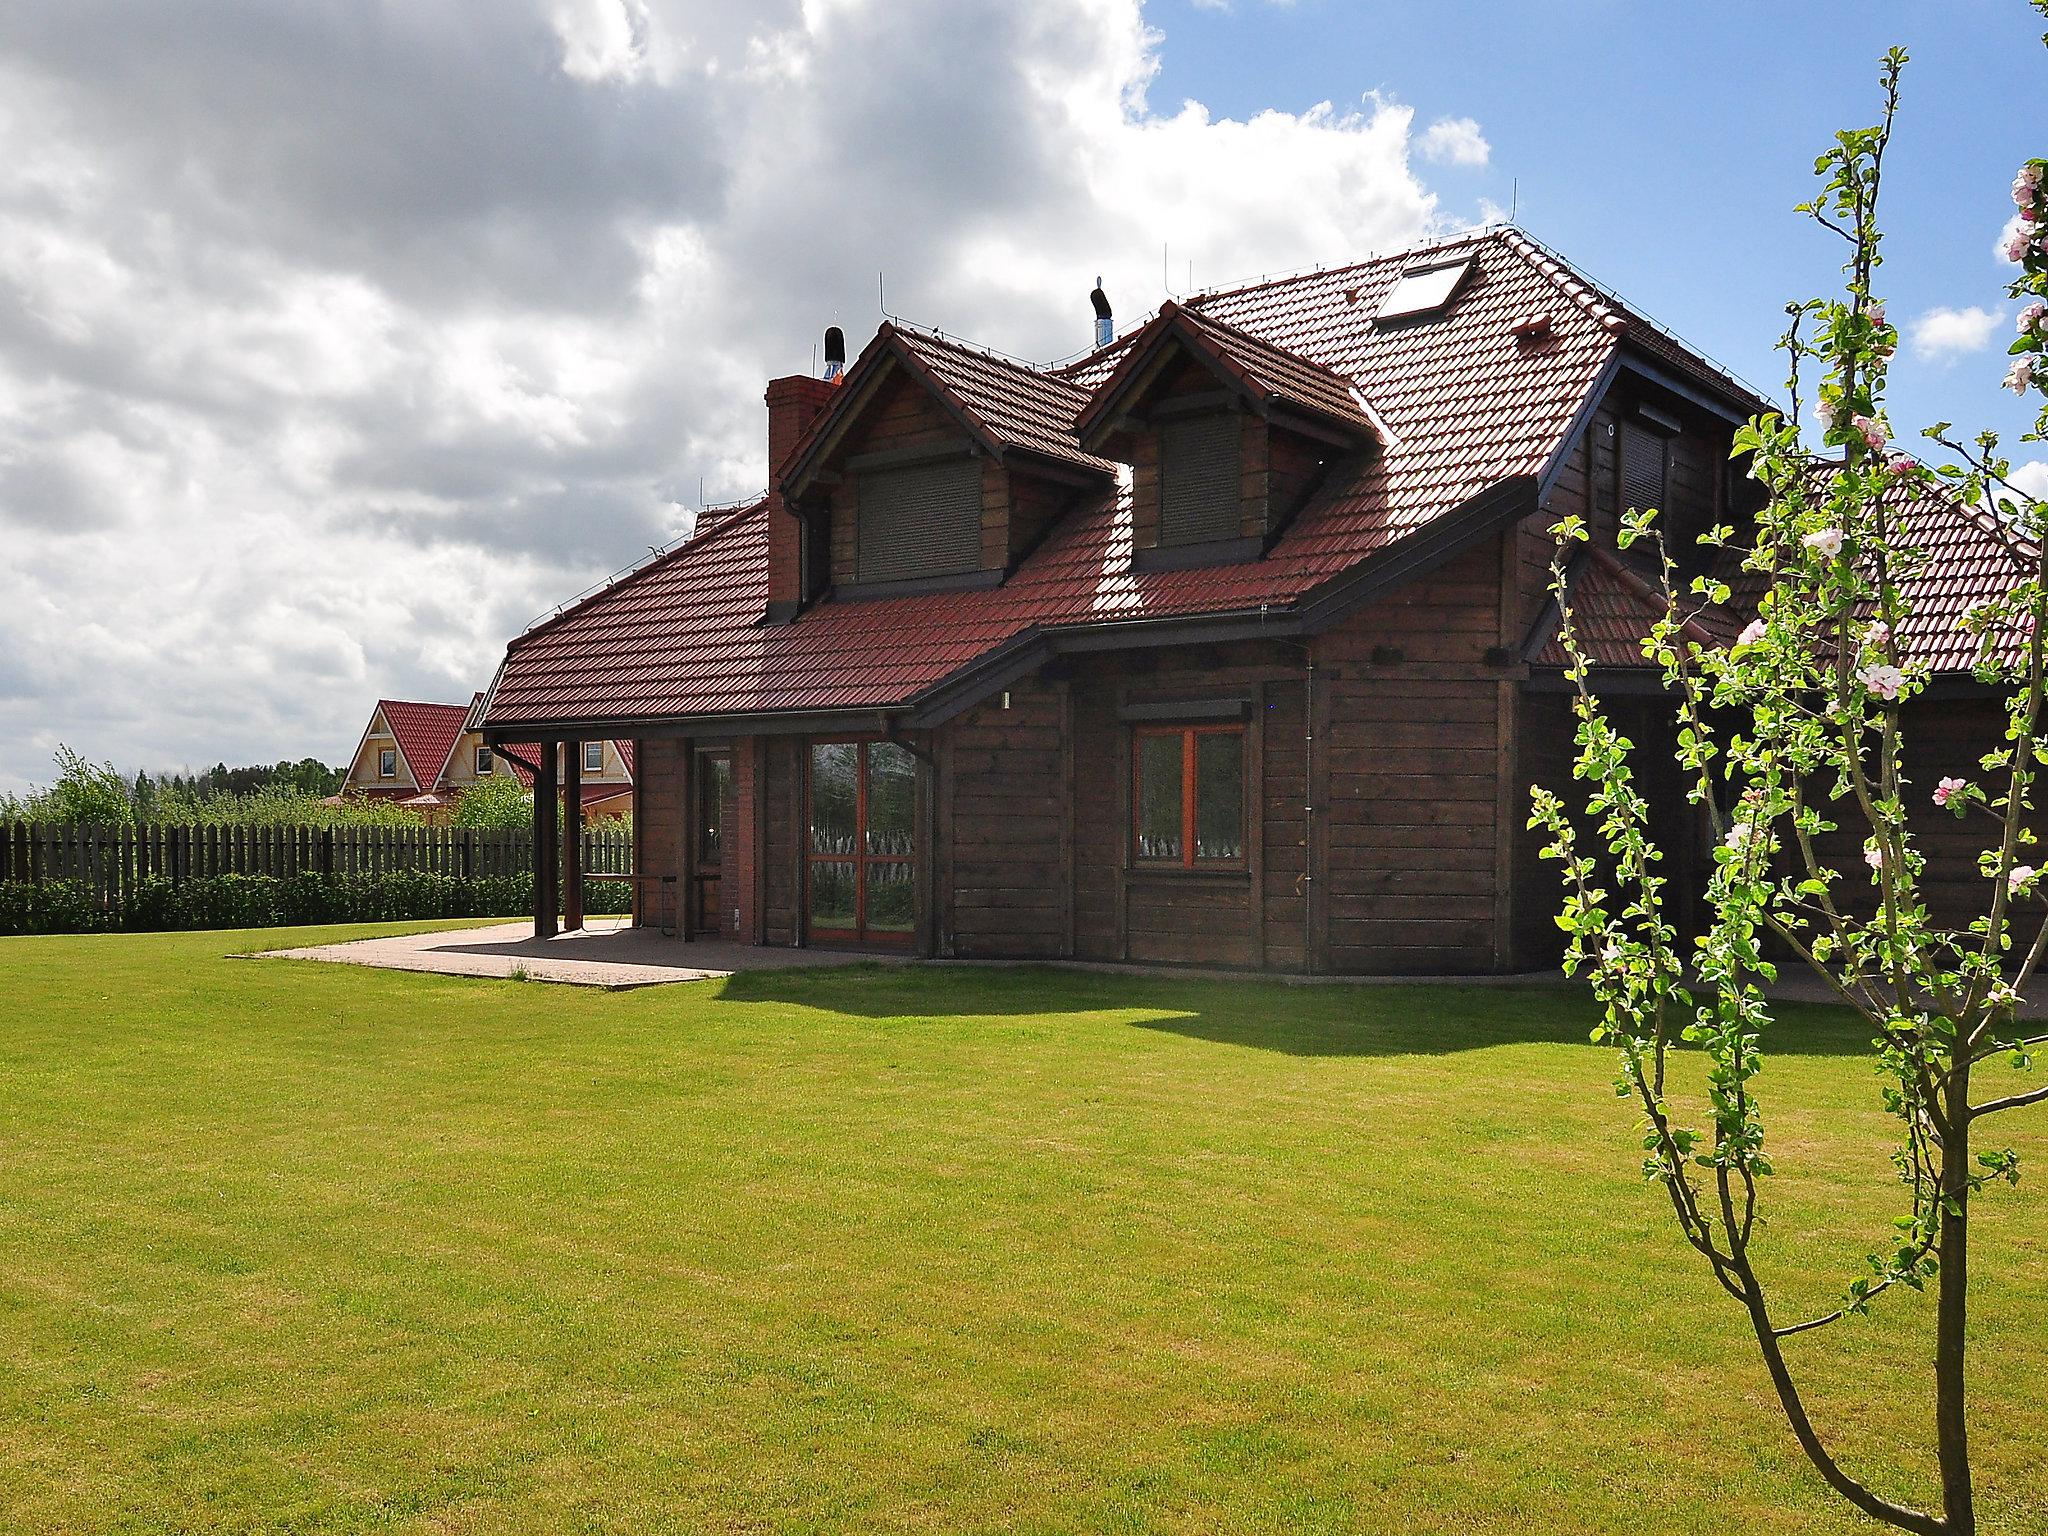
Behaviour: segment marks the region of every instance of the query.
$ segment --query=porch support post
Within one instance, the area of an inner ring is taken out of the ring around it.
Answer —
[[[557,893],[556,879],[558,834],[557,819],[556,747],[554,743],[544,741],[538,744],[538,764],[534,782],[533,875],[534,901],[534,935],[536,939],[550,939],[556,935]]]
[[[563,787],[562,862],[564,930],[575,931],[584,927],[581,882],[581,782],[583,743],[572,739],[563,745]]]

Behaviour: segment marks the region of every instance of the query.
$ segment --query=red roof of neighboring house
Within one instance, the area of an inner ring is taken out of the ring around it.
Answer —
[[[767,502],[733,515],[513,640],[487,702],[486,721],[500,727],[896,706],[910,702],[999,648],[1072,627],[1231,614],[1256,622],[1314,600],[1342,578],[1500,489],[1530,491],[1569,440],[1625,339],[1639,342],[1705,387],[1751,409],[1755,399],[1512,229],[1444,241],[1431,254],[1470,252],[1474,267],[1447,312],[1424,323],[1381,326],[1372,317],[1416,252],[1188,301],[1213,336],[1240,333],[1348,381],[1368,402],[1384,442],[1349,458],[1258,560],[1181,570],[1135,570],[1128,502],[1112,490],[1072,514],[998,587],[900,598],[820,602],[789,625],[765,626]],[[999,399],[1015,406],[1006,431],[1051,433],[1039,415],[1053,400],[1071,400],[1073,414],[1128,353],[1130,338],[1053,374],[887,327],[985,421]],[[1535,312],[1551,316],[1547,330],[1518,336],[1515,325]],[[791,464],[824,440],[815,426]]]
[[[470,706],[395,700],[379,700],[377,706],[391,729],[405,763],[419,791],[430,792],[439,783],[453,747],[463,731]]]

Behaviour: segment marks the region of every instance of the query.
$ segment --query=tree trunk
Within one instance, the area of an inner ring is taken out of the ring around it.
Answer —
[[[1937,1448],[1942,1482],[1945,1524],[1950,1536],[1973,1536],[1976,1531],[1965,1415],[1965,1358],[1968,1270],[1968,1213],[1970,1158],[1969,1062],[1960,1060],[1947,1090],[1944,1112],[1949,1127],[1942,1146],[1942,1182],[1945,1204],[1940,1227],[1936,1351],[1937,1400],[1936,1405]]]

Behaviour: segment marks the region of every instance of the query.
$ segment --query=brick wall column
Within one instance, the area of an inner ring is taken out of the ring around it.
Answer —
[[[764,397],[768,412],[769,522],[768,615],[772,621],[787,621],[806,595],[802,590],[801,561],[802,524],[785,509],[779,490],[780,476],[792,451],[832,396],[836,383],[801,375],[775,379],[769,382]]]

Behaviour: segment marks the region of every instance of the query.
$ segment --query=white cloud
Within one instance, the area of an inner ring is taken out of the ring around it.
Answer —
[[[1923,359],[1947,361],[1965,353],[1980,350],[1989,342],[2001,323],[2001,317],[1997,312],[1978,306],[1955,308],[1942,306],[1931,309],[1909,322],[1907,329],[1908,340],[1915,355]]]
[[[65,6],[0,8],[0,789],[43,778],[57,740],[131,767],[347,753],[374,694],[466,698],[525,620],[681,529],[699,493],[734,499],[765,483],[764,380],[808,368],[823,326],[840,323],[857,347],[875,321],[878,270],[893,310],[1031,357],[1064,356],[1086,345],[1098,271],[1128,326],[1173,288],[1220,283],[1400,246],[1436,226],[1437,200],[1415,173],[1411,112],[1380,97],[1223,119],[1196,102],[1149,104],[1163,42],[1132,0],[767,0],[745,7],[686,0],[422,0],[285,8],[250,0],[70,0]],[[1465,123],[1434,125],[1422,141],[1457,164],[1484,140]]]
[[[1436,119],[1418,139],[1417,149],[1423,158],[1432,162],[1462,166],[1483,166],[1489,162],[1490,145],[1483,135],[1477,121],[1470,117]]]
[[[2035,460],[2014,466],[2008,478],[2014,488],[2024,494],[2042,502],[2048,502],[2048,461]]]

